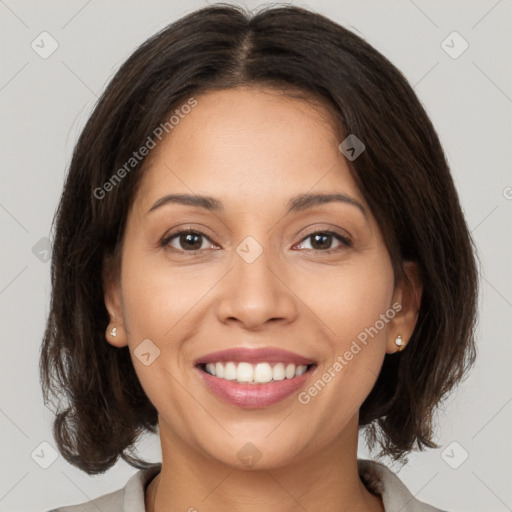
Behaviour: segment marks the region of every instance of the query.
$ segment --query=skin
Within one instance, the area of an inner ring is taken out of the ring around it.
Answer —
[[[129,345],[135,369],[145,392],[158,411],[163,470],[146,489],[147,511],[192,510],[262,512],[309,510],[336,511],[384,511],[381,499],[368,492],[357,474],[358,410],[374,385],[386,353],[396,352],[395,338],[399,333],[407,343],[416,323],[422,289],[416,265],[408,263],[405,268],[414,288],[395,281],[390,258],[374,217],[351,176],[332,121],[326,108],[270,90],[241,87],[197,96],[197,105],[154,150],[128,215],[118,278],[105,281],[105,301],[116,336],[107,335],[108,342],[119,347]],[[233,347],[279,347],[313,359],[318,365],[308,387],[348,350],[357,335],[376,322],[396,302],[403,307],[339,373],[306,405],[300,403],[295,394],[279,403],[262,409],[243,409],[219,400],[199,379],[192,362],[201,355]],[[348,203],[330,202],[285,215],[287,201],[297,193],[342,193],[360,202],[366,213]],[[147,213],[157,200],[169,193],[208,195],[222,201],[225,210],[215,213],[196,206],[168,204]],[[264,251],[254,262],[248,264],[235,250],[248,235],[254,238]],[[147,367],[132,352],[147,338],[160,350],[160,355]],[[206,233],[191,243],[200,249],[192,252],[185,238],[177,236],[162,247],[161,240],[186,227]],[[262,456],[250,469],[236,453],[251,442]],[[317,244],[311,234],[334,230],[352,241],[350,248],[333,237]]]

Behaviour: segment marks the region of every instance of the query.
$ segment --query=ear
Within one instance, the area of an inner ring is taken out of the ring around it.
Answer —
[[[108,343],[119,348],[128,345],[126,332],[123,315],[121,293],[120,274],[112,259],[108,258],[104,263],[102,275],[105,305],[109,314],[110,322],[107,327],[105,336]]]
[[[402,350],[407,344],[411,337],[417,322],[421,301],[423,286],[420,269],[417,262],[407,261],[403,263],[404,271],[410,283],[409,285],[405,278],[401,277],[396,283],[393,299],[393,304],[401,304],[401,309],[390,322],[389,335],[387,342],[386,353],[393,353]],[[400,335],[402,339],[402,346],[400,347],[395,343],[396,337]]]

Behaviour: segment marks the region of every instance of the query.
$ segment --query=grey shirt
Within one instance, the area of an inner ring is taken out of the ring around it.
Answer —
[[[362,480],[369,491],[382,497],[385,512],[444,512],[439,509],[419,501],[411,493],[395,473],[382,464],[374,461],[358,459],[358,471]],[[161,463],[156,463],[144,470],[140,470],[131,477],[123,488],[90,501],[80,504],[62,507],[48,512],[145,512],[145,490],[150,481],[161,471]]]

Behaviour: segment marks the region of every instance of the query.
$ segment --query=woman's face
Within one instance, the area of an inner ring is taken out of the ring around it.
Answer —
[[[398,333],[406,341],[413,330],[416,314],[409,312],[405,290],[395,285],[391,262],[377,224],[351,176],[327,112],[304,101],[263,89],[237,88],[196,96],[197,104],[152,151],[151,159],[129,213],[123,245],[120,281],[108,284],[105,299],[119,336],[108,341],[118,346],[128,344],[139,380],[159,414],[160,435],[200,454],[242,469],[251,456],[259,467],[283,466],[336,443],[348,429],[357,431],[358,410],[376,381],[386,352],[393,352]],[[190,203],[161,199],[180,194],[191,196]],[[319,194],[338,194],[338,201],[314,199]],[[176,234],[187,229],[191,234]]]

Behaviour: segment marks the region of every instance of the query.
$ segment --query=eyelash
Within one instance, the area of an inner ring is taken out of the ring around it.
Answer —
[[[331,236],[339,241],[347,248],[352,246],[351,240],[335,231],[329,230],[319,230],[310,233],[303,237],[299,243],[300,245],[306,240],[314,235],[318,235],[318,234]],[[177,237],[187,234],[192,234],[202,236],[211,242],[210,238],[206,234],[199,230],[185,229],[186,230],[181,230],[163,238],[161,242],[161,247],[167,247],[170,241]],[[329,254],[343,249],[338,248],[333,249],[322,250],[316,249],[304,249],[307,251],[320,252],[318,253]],[[196,254],[202,250],[202,249],[191,250],[189,251],[173,248],[170,249],[182,253],[189,253],[192,255]]]

